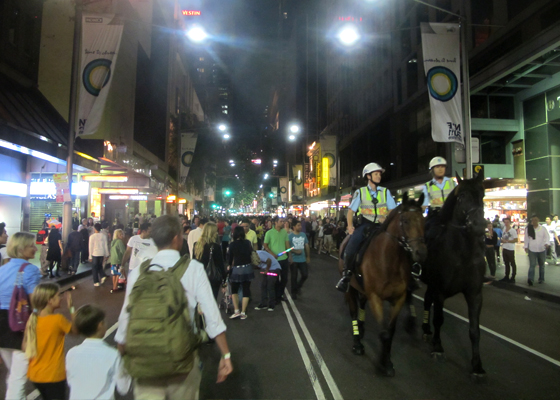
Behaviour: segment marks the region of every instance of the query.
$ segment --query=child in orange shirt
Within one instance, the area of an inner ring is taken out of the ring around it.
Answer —
[[[23,348],[29,360],[27,377],[36,387],[44,400],[56,400],[65,399],[67,386],[66,379],[64,347],[65,335],[70,333],[73,324],[62,315],[53,312],[60,307],[62,294],[58,285],[53,283],[38,284],[30,297],[34,310],[28,321],[25,332]],[[70,293],[68,291],[66,298],[69,309],[74,319],[74,310]]]

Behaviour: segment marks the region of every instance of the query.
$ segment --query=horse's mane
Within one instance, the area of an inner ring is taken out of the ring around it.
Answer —
[[[453,216],[453,212],[457,201],[457,192],[460,190],[458,185],[449,195],[445,201],[442,207],[441,211],[438,216],[440,218],[441,222],[445,222],[451,220]]]
[[[418,206],[418,205],[414,199],[408,199],[407,202],[404,202],[400,204],[390,212],[390,213],[385,220],[381,226],[379,230],[379,232],[386,231],[389,225],[398,213],[406,206],[410,206],[415,207],[421,210],[420,206]]]

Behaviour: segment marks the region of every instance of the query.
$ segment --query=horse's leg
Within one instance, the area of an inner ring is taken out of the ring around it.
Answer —
[[[433,296],[434,304],[434,314],[433,318],[434,330],[434,335],[432,341],[432,356],[437,359],[444,358],[444,352],[443,348],[441,344],[441,338],[440,334],[441,330],[444,320],[443,307],[444,299],[443,295],[438,293],[439,294]]]
[[[482,367],[479,348],[480,334],[479,323],[482,304],[482,294],[480,290],[476,290],[478,292],[465,294],[465,298],[468,306],[469,322],[469,334],[472,346],[472,358],[471,363],[472,369],[471,373],[475,378],[479,378],[485,376],[485,371]]]
[[[354,354],[359,355],[363,355],[365,351],[364,352],[364,347],[361,343],[358,322],[358,294],[357,290],[352,287],[348,291],[345,296],[348,303],[351,317],[352,321],[353,346],[352,350]]]
[[[396,327],[398,316],[406,299],[406,292],[391,305],[391,313],[387,328],[380,333],[380,338],[382,346],[381,366],[384,370],[385,376],[392,377],[396,374],[391,359],[391,352],[392,342]]]
[[[406,292],[406,298],[405,302],[409,308],[409,312],[410,312],[405,325],[405,329],[407,333],[411,334],[415,331],[416,325],[416,310],[412,301],[412,297],[413,291],[409,285]]]
[[[424,296],[424,304],[423,321],[422,325],[423,335],[423,339],[427,342],[432,334],[430,324],[430,314],[431,308],[433,304],[433,291],[430,285],[428,285],[427,289]]]
[[[359,335],[360,339],[363,339],[365,332],[365,309],[367,301],[367,297],[364,295],[359,295],[359,300],[358,319]]]

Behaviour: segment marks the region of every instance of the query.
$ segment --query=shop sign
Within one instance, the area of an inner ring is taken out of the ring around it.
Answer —
[[[53,179],[55,184],[56,192],[56,203],[65,202],[71,202],[70,187],[67,173],[62,173],[60,174],[53,174]]]
[[[21,197],[27,197],[27,185],[22,183],[11,182],[5,181],[0,181],[0,195],[7,195]]]
[[[35,180],[32,179],[30,186],[30,198],[33,200],[55,200],[56,198],[57,190],[55,182],[51,179]],[[89,191],[89,182],[76,182],[71,184],[71,195],[76,196],[87,196]]]

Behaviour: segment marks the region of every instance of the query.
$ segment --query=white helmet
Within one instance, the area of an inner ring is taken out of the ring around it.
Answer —
[[[366,165],[363,170],[363,177],[364,177],[368,174],[377,171],[381,171],[379,172],[384,173],[385,171],[379,164],[375,163],[370,163]]]
[[[433,158],[432,159],[429,164],[429,170],[430,170],[434,167],[440,165],[447,166],[447,161],[442,157],[438,156]]]

